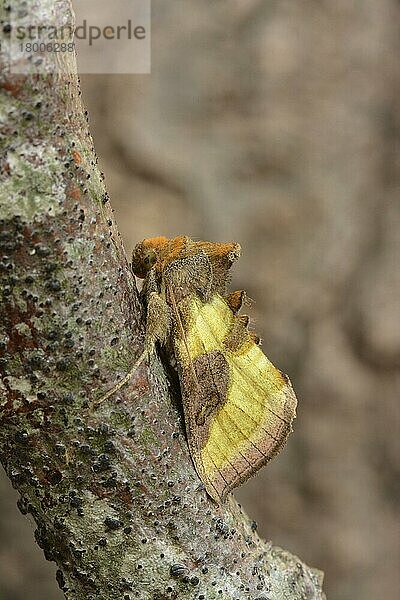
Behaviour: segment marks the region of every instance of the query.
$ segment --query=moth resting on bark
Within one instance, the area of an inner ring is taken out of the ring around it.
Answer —
[[[188,445],[196,470],[208,493],[217,502],[223,501],[229,492],[248,478],[280,451],[292,429],[292,422],[295,417],[297,401],[288,377],[272,365],[259,347],[259,338],[247,329],[249,317],[237,315],[245,297],[244,291],[226,292],[230,267],[240,257],[240,245],[235,243],[194,242],[184,235],[173,239],[162,237],[147,239],[136,245],[132,258],[132,268],[135,275],[145,280],[141,294],[147,309],[145,350],[131,371],[118,386],[109,392],[102,400],[108,397],[126,382],[148,354],[154,351],[157,343],[161,344],[168,356],[175,359],[180,383]]]

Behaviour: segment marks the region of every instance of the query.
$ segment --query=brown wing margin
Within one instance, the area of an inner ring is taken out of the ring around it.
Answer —
[[[188,391],[180,372],[179,377],[180,382],[187,441],[194,466],[199,477],[207,488],[210,482],[203,469],[200,454],[200,442],[198,433],[195,429],[195,418],[192,407],[193,399],[187,398]],[[177,324],[187,355],[187,366],[179,363],[179,371],[185,370],[185,379],[189,376],[193,385],[193,390],[199,397],[201,393],[199,382],[193,364],[188,347],[186,334],[178,308],[174,292],[170,284],[166,282],[167,291],[170,296],[172,308]],[[215,499],[215,493],[210,495]]]
[[[174,293],[171,286],[167,282],[166,285],[167,289],[171,299],[172,307],[178,326],[180,333],[182,337],[187,354],[188,363],[190,366],[194,382],[195,382],[197,389],[199,389],[199,384],[195,370],[194,370],[188,347],[186,335],[178,309]]]

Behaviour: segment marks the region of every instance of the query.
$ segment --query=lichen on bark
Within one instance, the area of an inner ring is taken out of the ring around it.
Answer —
[[[1,133],[0,258],[1,296],[0,319],[1,418],[0,457],[12,484],[21,495],[17,505],[23,514],[31,513],[37,524],[35,536],[47,559],[58,563],[57,580],[67,599],[163,598],[282,599],[323,598],[320,573],[304,565],[299,559],[261,540],[233,498],[219,507],[207,497],[192,466],[184,434],[177,387],[169,382],[158,358],[141,367],[129,383],[98,408],[94,401],[121,378],[143,348],[143,316],[135,285],[115,224],[80,98],[78,77],[54,75],[49,53],[46,75],[12,75],[4,61],[1,77]],[[53,19],[71,19],[70,4],[55,1]],[[10,17],[6,6],[2,8],[3,23]],[[35,9],[40,17],[42,2],[35,2]],[[11,8],[18,10],[19,0]],[[48,11],[49,1],[42,5]]]

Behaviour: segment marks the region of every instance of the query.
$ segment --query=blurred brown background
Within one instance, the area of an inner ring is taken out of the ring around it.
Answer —
[[[324,571],[328,600],[355,600],[396,599],[399,593],[399,523],[397,509],[399,441],[400,286],[399,275],[399,38],[400,6],[397,0],[240,0],[220,1],[153,1],[152,72],[150,76],[82,76],[83,93],[91,119],[95,142],[127,251],[144,236],[187,234],[195,238],[240,241],[244,254],[234,273],[233,288],[245,288],[254,300],[250,313],[268,356],[290,375],[300,400],[296,429],[283,453],[236,494],[249,514],[258,521],[260,533]],[[0,599],[61,599],[54,580],[54,566],[45,564],[33,541],[33,527],[16,512],[14,495],[5,479],[0,487]]]

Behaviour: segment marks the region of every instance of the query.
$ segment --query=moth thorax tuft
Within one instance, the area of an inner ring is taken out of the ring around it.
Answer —
[[[241,248],[239,244],[234,244],[234,245],[233,249],[229,252],[228,256],[228,260],[232,263],[236,262],[240,257],[241,253]]]

